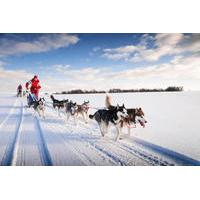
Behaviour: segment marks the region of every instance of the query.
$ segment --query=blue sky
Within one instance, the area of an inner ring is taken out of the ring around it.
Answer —
[[[200,77],[198,76],[200,63],[200,34],[75,34],[0,34],[0,67],[1,73],[0,77],[2,81],[8,78],[12,80],[6,87],[11,88],[18,82],[23,82],[34,74],[38,74],[46,90],[63,90],[79,88],[86,89],[108,89],[114,87],[129,88],[148,87],[146,88],[158,87],[166,87],[169,85],[181,85],[188,89],[192,89],[197,90]],[[65,87],[62,86],[65,82]]]
[[[5,58],[5,62],[8,62],[7,69],[19,69],[17,68],[25,69],[30,68],[33,72],[33,67],[37,70],[39,66],[44,67],[44,68],[51,65],[62,64],[68,64],[76,68],[82,68],[85,66],[90,65],[94,67],[114,66],[115,67],[122,66],[127,68],[134,66],[130,63],[125,63],[121,60],[115,61],[103,58],[100,50],[108,48],[116,48],[123,45],[135,44],[136,45],[139,41],[141,34],[71,34],[76,36],[80,39],[77,44],[62,48],[59,48],[53,51],[49,51],[41,53],[31,53],[15,55],[10,56]],[[2,34],[1,38],[9,39],[13,39],[16,41],[27,41],[31,42],[41,35],[35,34]]]

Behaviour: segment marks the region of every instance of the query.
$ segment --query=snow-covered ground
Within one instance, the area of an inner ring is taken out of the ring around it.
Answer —
[[[101,137],[98,126],[95,121],[90,120],[87,124],[79,117],[76,126],[73,120],[66,121],[66,117],[62,114],[59,118],[57,113],[52,107],[51,101],[48,96],[44,96],[47,102],[46,111],[46,118],[42,119],[34,115],[33,110],[25,107],[26,103],[26,99],[13,97],[15,95],[3,94],[0,95],[0,165],[200,165],[200,134],[198,133],[200,126],[198,122],[200,115],[200,92],[183,92],[181,93],[135,93],[111,94],[113,100],[113,104],[120,104],[124,103],[128,107],[142,107],[145,112],[145,116],[148,122],[146,128],[141,128],[138,124],[137,128],[133,129],[129,139],[126,134],[127,130],[123,130],[124,135],[123,139],[116,142],[114,141],[115,131],[112,127],[110,133],[104,138]],[[89,100],[91,106],[90,113],[94,113],[96,109],[104,107],[105,98],[105,94],[85,94],[81,95],[57,95],[56,98],[68,98],[81,104],[85,100]]]

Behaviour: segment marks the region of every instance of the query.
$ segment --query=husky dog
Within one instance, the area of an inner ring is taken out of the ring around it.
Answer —
[[[127,126],[128,130],[128,134],[130,137],[131,125],[133,125],[133,127],[136,127],[137,122],[138,123],[144,128],[146,123],[147,123],[146,119],[144,117],[144,113],[142,109],[143,108],[129,108],[131,109],[127,109],[128,117],[127,117],[123,119],[122,119],[121,123],[121,127]]]
[[[65,106],[66,107],[66,111],[67,119],[68,120],[70,116],[73,116],[75,124],[76,124],[76,115],[78,108],[77,104],[72,102],[72,101],[68,102],[67,102]]]
[[[77,105],[77,112],[76,110],[77,116],[80,114],[81,114],[85,122],[87,123],[88,117],[89,103],[89,101],[84,101],[84,103],[80,105]]]
[[[147,122],[144,117],[144,113],[142,109],[143,108],[131,108],[127,109],[127,112],[128,116],[122,119],[120,123],[122,129],[125,126],[127,126],[128,130],[128,134],[130,135],[130,131],[132,123],[133,124],[135,128],[136,127],[136,123],[138,123],[143,127],[145,127],[145,125]],[[110,110],[116,109],[114,108],[116,107],[111,104],[111,95],[110,97],[107,93],[105,102],[106,108],[107,108]]]
[[[40,98],[38,101],[34,101],[32,105],[34,110],[38,113],[41,118],[41,115],[44,119],[45,117],[45,112],[44,114],[45,110],[45,105],[46,103],[44,98]]]
[[[119,139],[121,132],[121,123],[120,123],[122,119],[126,118],[128,116],[127,111],[124,105],[121,106],[117,105],[116,107],[111,110],[109,110],[103,109],[99,110],[92,115],[89,115],[90,120],[91,119],[95,119],[97,122],[100,128],[101,133],[103,137],[104,137],[107,132],[108,132],[108,128],[110,124],[114,125],[116,128],[117,132],[116,141]]]
[[[53,108],[58,110],[58,114],[60,117],[60,111],[59,113],[60,109],[66,108],[65,107],[65,106],[68,101],[68,98],[67,100],[63,99],[65,100],[59,100],[55,99],[53,95],[51,95],[50,98],[52,99],[53,103]]]

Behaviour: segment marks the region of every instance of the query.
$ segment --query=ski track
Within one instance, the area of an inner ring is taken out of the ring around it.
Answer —
[[[174,159],[170,159],[170,156],[165,156],[159,150],[155,151],[149,148],[140,142],[135,141],[134,137],[125,138],[116,142],[111,139],[109,134],[102,138],[98,126],[95,121],[89,120],[89,123],[85,123],[82,118],[77,119],[77,125],[75,125],[72,118],[66,121],[61,110],[61,117],[59,117],[57,112],[48,101],[46,108],[46,118],[44,119],[40,118],[33,110],[28,108],[24,109],[25,99],[16,99],[10,109],[4,120],[0,124],[0,165],[44,165],[48,166],[55,165],[70,165],[74,166],[91,165],[103,166],[116,165],[125,166],[142,165],[151,165],[168,166],[181,164]]]
[[[17,99],[16,99],[13,104],[9,110],[8,115],[7,113],[5,117],[4,118],[2,122],[1,120],[0,127],[0,128],[4,125],[10,116],[12,114],[17,103]]]
[[[86,165],[86,164],[82,158],[79,157],[81,156],[77,153],[73,151],[73,149],[62,140],[61,139],[58,134],[55,134],[53,129],[48,127],[46,123],[47,122],[43,123],[41,119],[41,127],[45,130],[44,135],[45,140],[47,143],[48,148],[51,155],[52,161],[54,165]]]
[[[169,161],[169,165],[173,165],[188,166],[198,166],[200,165],[200,161],[193,159],[187,156],[169,149],[153,144],[143,140],[139,139],[135,137],[131,137],[133,138],[127,138],[127,140],[126,141],[130,144],[128,145],[133,146],[133,143],[135,143],[135,146],[139,147],[140,151],[144,150],[145,149],[149,152],[154,153],[155,156],[153,156],[157,158],[160,157],[161,159],[161,161],[163,161],[162,157],[167,159]],[[163,162],[166,163],[166,161]]]
[[[0,145],[1,150],[0,151],[0,161],[1,165],[6,165],[4,166],[12,165],[13,160],[15,156],[15,152],[17,147],[17,141],[20,134],[21,129],[22,125],[23,117],[23,104],[21,101],[17,100],[17,102],[13,108],[4,124],[2,125],[1,129],[0,140],[3,144]]]
[[[30,166],[35,165],[37,166],[44,165],[48,166],[53,164],[52,163],[50,155],[48,151],[46,143],[43,137],[43,133],[38,118],[33,111],[27,108],[26,107],[24,116],[23,124],[20,136],[18,140],[18,147],[15,154],[16,155],[14,160],[13,165],[23,165]]]
[[[43,162],[44,162],[44,165],[50,166],[48,165],[53,165],[49,151],[44,137],[43,132],[41,128],[40,122],[37,116],[35,116],[35,118],[37,129],[39,131],[35,131],[38,133],[39,139],[38,137],[39,146]]]

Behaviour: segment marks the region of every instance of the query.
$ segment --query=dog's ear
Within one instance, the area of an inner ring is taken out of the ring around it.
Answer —
[[[123,103],[122,107],[125,108],[125,105]]]

